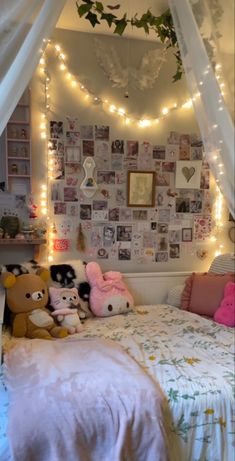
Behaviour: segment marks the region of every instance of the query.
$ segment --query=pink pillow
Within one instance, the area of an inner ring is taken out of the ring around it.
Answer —
[[[200,315],[211,317],[213,317],[215,312],[219,307],[224,295],[224,290],[227,283],[235,281],[235,275],[231,273],[221,274],[206,273],[202,274],[193,273],[186,281],[185,284],[181,299],[181,308]]]

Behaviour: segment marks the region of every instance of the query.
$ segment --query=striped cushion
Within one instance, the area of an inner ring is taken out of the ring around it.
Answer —
[[[180,308],[181,304],[181,296],[184,289],[184,284],[180,284],[182,285],[176,285],[170,288],[168,292],[167,303],[168,304],[172,306]]]
[[[231,254],[223,254],[225,255],[220,255],[215,258],[211,264],[211,265],[208,272],[219,274],[231,273],[235,273],[235,256]]]

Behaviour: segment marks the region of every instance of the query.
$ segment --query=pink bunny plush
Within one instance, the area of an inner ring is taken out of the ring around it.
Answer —
[[[224,297],[219,307],[215,313],[214,316],[214,320],[217,322],[230,327],[235,327],[235,283],[231,282],[228,282],[225,287],[224,293]]]
[[[130,294],[122,280],[122,276],[120,272],[108,271],[103,276],[99,264],[95,262],[89,262],[86,267],[86,275],[91,287],[90,298],[89,296],[90,307],[92,311],[96,316],[101,317],[111,316],[128,312],[133,309],[134,303],[132,295]]]
[[[79,299],[77,288],[63,288],[49,287],[50,301],[51,305],[55,310],[51,314],[57,321],[60,325],[66,327],[69,333],[72,334],[82,331],[83,329],[78,313],[78,310],[80,298]]]

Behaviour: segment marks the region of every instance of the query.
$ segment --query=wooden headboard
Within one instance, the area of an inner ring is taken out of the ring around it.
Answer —
[[[180,284],[183,284],[185,279],[192,273],[190,272],[158,272],[154,273],[133,273],[123,274],[124,280],[134,298],[135,305],[153,305],[162,303],[166,303],[168,291],[170,287]],[[2,330],[5,302],[5,291],[0,285],[0,351],[2,351]]]

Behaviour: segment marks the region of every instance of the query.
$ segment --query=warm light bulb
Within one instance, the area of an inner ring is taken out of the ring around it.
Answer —
[[[162,110],[162,114],[165,115],[167,115],[169,111],[170,110],[166,107],[165,106]]]
[[[66,68],[67,67],[63,64],[59,64],[61,65],[59,66],[61,70],[65,70]]]
[[[46,132],[41,132],[41,137],[42,139],[46,139]]]
[[[60,45],[56,44],[55,47],[56,51],[58,51],[58,53],[61,49]]]
[[[47,186],[44,184],[42,184],[41,187],[42,190],[46,191],[47,190]]]
[[[115,105],[110,105],[109,110],[111,112],[115,112],[116,110],[116,109]]]
[[[119,107],[118,112],[120,116],[124,116],[125,114],[125,109],[124,108],[120,108]]]

